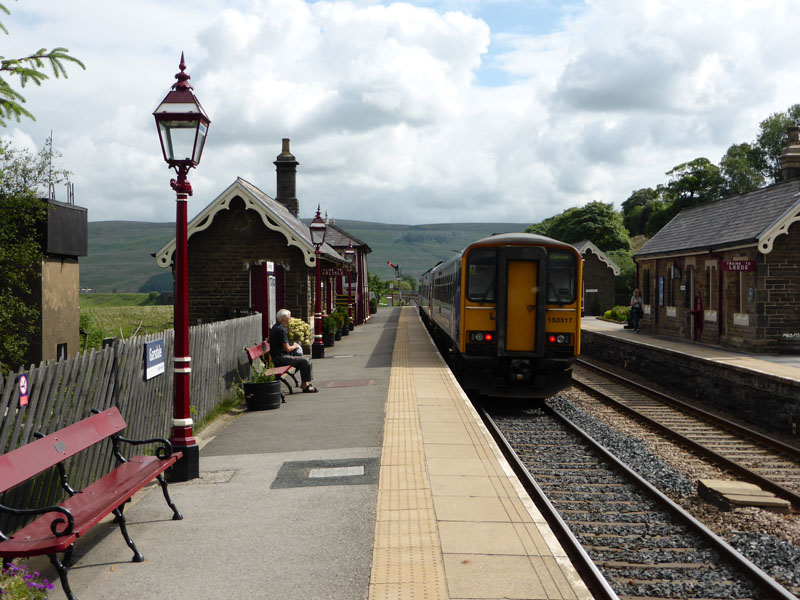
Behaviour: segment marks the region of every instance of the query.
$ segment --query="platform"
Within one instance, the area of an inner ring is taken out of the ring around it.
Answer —
[[[319,394],[293,394],[279,410],[225,416],[199,434],[201,478],[170,486],[172,498],[186,517],[174,522],[157,487],[145,491],[125,510],[129,531],[145,558],[145,563],[130,563],[130,552],[113,524],[102,524],[76,546],[77,563],[69,573],[74,594],[81,599],[225,599],[232,598],[298,600],[465,599],[470,598],[589,599],[588,593],[538,511],[533,506],[430,341],[414,307],[382,309],[314,362],[314,381]],[[32,566],[53,577],[47,559]],[[58,585],[49,598],[64,598]]]

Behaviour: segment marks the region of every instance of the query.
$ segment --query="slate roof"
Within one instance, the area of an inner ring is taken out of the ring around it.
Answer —
[[[364,242],[339,227],[333,222],[329,222],[327,225],[326,237],[325,238],[326,244],[328,244],[334,248],[342,248],[346,249],[350,240],[352,240],[353,247],[361,247],[365,253],[371,253],[371,248]]]
[[[794,179],[750,192],[681,211],[636,253],[635,257],[701,250],[718,249],[758,243],[760,238],[785,216],[800,207],[800,179]]]

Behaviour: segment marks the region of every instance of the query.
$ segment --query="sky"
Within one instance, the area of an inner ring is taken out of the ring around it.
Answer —
[[[9,121],[0,138],[37,151],[52,131],[59,167],[72,171],[76,204],[87,208],[89,220],[175,221],[175,196],[168,183],[174,175],[163,162],[152,112],[173,85],[183,51],[194,92],[212,120],[202,161],[188,176],[195,192],[188,205],[191,219],[240,176],[275,196],[275,160],[286,137],[298,162],[297,189],[301,217],[312,217],[318,204],[332,218],[403,224],[475,222],[536,222],[595,200],[620,206],[634,190],[666,183],[671,168],[702,156],[717,164],[730,145],[755,140],[761,120],[800,101],[800,76],[796,69],[800,15],[789,0],[595,0],[558,2],[554,0],[333,0],[314,2],[299,0],[69,0],[2,0],[11,15],[0,14],[3,57],[20,57],[40,48],[64,47],[87,66],[67,65],[69,77],[19,88],[36,120]],[[56,189],[56,200],[66,201],[65,189]]]

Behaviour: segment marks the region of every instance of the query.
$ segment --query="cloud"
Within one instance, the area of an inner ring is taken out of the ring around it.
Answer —
[[[168,221],[174,219],[174,195],[168,185],[171,175],[162,161],[151,113],[171,85],[181,51],[185,51],[192,85],[213,121],[201,166],[189,175],[195,192],[189,214],[196,214],[239,175],[274,195],[274,161],[286,136],[299,163],[297,186],[302,216],[310,216],[318,203],[336,218],[410,223],[474,221],[535,222],[595,199],[620,205],[634,189],[662,184],[666,170],[702,155],[716,162],[730,145],[754,139],[759,121],[799,100],[790,41],[795,37],[792,6],[781,0],[756,4],[742,0],[695,2],[591,0],[561,8],[559,4],[485,0],[393,2],[388,1],[212,0],[205,2],[143,0],[131,5],[78,0],[46,7],[32,1],[10,7],[6,56],[19,56],[41,46],[64,46],[87,64],[87,71],[68,66],[70,78],[23,89],[36,121],[11,125],[4,136],[39,147],[52,129],[65,168],[75,172],[76,202],[89,208],[90,220],[125,219]],[[480,78],[486,68],[501,75],[488,86]]]

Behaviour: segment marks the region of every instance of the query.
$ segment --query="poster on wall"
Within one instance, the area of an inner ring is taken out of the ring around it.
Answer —
[[[664,306],[664,297],[665,277],[661,276],[658,283],[658,300],[659,306]]]

